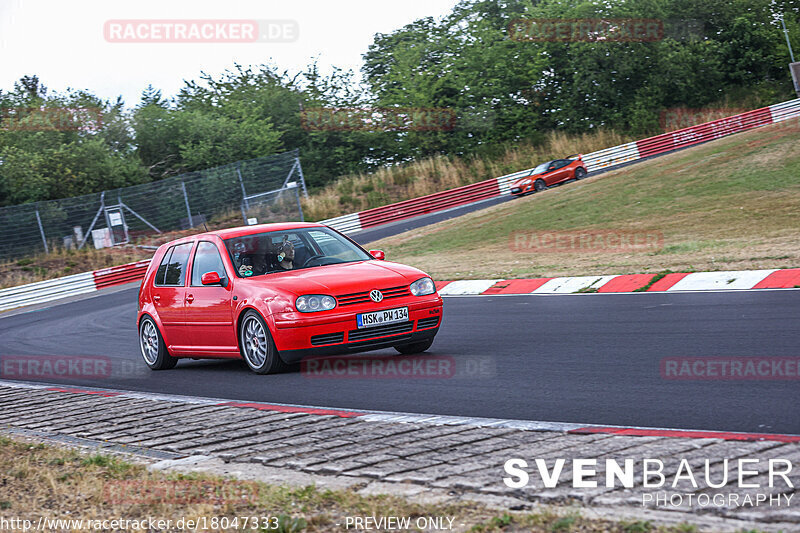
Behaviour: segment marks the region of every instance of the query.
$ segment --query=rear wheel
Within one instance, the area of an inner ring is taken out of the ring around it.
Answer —
[[[580,167],[576,169],[575,174],[575,178],[576,180],[580,180],[586,177],[587,173],[587,172],[584,168]]]
[[[139,329],[140,343],[140,350],[144,360],[148,367],[153,370],[164,370],[174,368],[177,363],[177,358],[171,356],[168,351],[161,335],[155,323],[151,317],[146,316],[141,320]]]
[[[246,312],[241,322],[239,334],[240,342],[240,349],[245,362],[252,371],[258,374],[276,373],[285,370],[288,366],[280,357],[263,318],[256,312],[251,310]]]
[[[547,187],[545,183],[542,179],[537,179],[534,183],[534,189],[537,193],[538,192],[545,190]]]
[[[415,354],[424,352],[430,348],[433,343],[433,338],[428,340],[422,341],[416,343],[404,345],[395,346],[394,348],[400,353],[406,355]]]

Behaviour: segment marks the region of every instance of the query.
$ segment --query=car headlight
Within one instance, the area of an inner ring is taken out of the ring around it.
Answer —
[[[521,185],[527,185],[531,183],[531,181],[530,179],[526,179],[521,182]]]
[[[336,300],[332,296],[324,295],[304,295],[296,299],[295,306],[298,311],[306,313],[316,312],[330,310],[336,307]]]
[[[420,296],[432,294],[436,292],[436,288],[434,283],[431,278],[426,277],[418,280],[411,284],[409,288],[411,293],[416,296]]]

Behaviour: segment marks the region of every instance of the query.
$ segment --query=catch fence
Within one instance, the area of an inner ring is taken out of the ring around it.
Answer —
[[[92,245],[98,248],[131,242],[139,236],[200,226],[214,217],[235,211],[241,212],[244,224],[303,220],[299,197],[307,193],[297,149],[282,154],[241,161],[201,171],[192,172],[154,182],[77,197],[0,208],[0,259],[6,260],[53,250],[60,247],[75,248]]]

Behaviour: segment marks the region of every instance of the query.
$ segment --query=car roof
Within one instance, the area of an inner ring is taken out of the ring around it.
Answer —
[[[260,224],[230,228],[206,232],[193,235],[172,241],[166,244],[170,245],[181,242],[192,242],[196,240],[200,240],[205,237],[216,236],[224,240],[226,239],[239,237],[273,231],[285,231],[304,228],[327,227],[323,224],[316,223],[294,222],[288,222],[286,223],[280,223]]]

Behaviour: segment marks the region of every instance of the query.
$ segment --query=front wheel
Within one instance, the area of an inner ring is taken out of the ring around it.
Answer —
[[[153,319],[146,315],[141,321],[139,330],[140,342],[140,350],[144,360],[148,367],[152,370],[162,370],[171,369],[175,367],[177,363],[177,358],[171,356],[168,351],[161,335]]]
[[[251,310],[246,312],[241,322],[239,335],[240,339],[240,349],[245,362],[252,371],[258,374],[276,373],[285,370],[287,366],[280,357],[263,318],[256,312]]]
[[[404,345],[395,346],[394,348],[400,353],[406,355],[415,354],[424,352],[430,348],[433,343],[433,338],[428,340],[422,341],[416,343]]]
[[[542,179],[537,179],[534,183],[534,189],[537,193],[538,192],[545,190],[547,187],[545,183]]]

